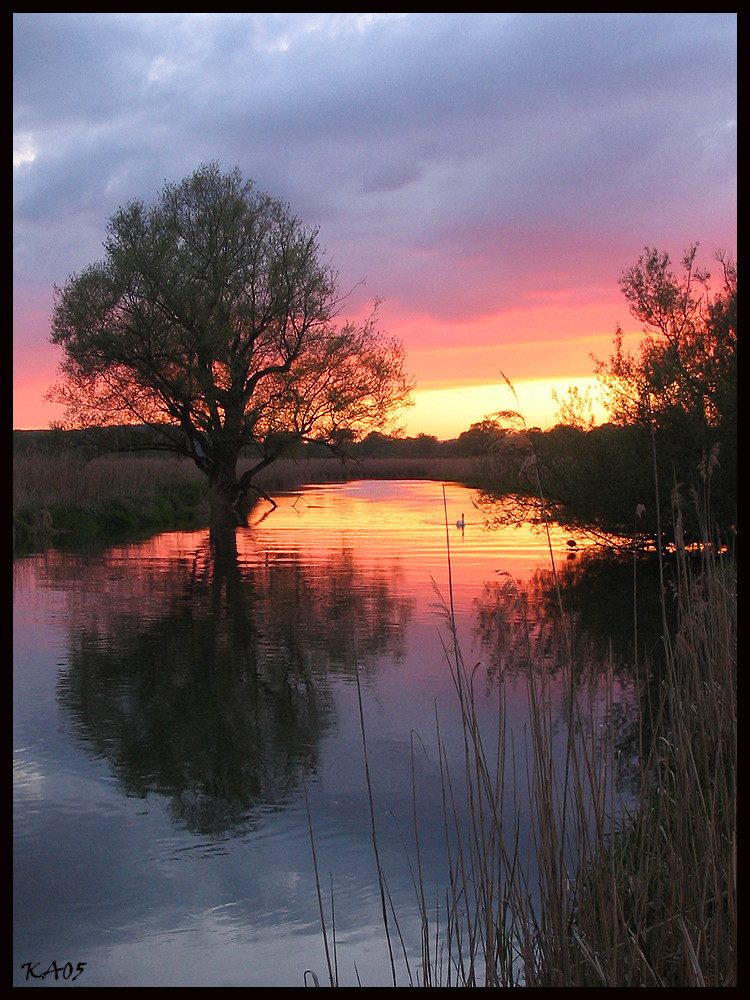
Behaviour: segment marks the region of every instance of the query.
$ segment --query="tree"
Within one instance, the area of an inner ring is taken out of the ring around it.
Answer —
[[[647,246],[636,264],[621,275],[620,284],[633,316],[642,322],[644,333],[637,355],[624,350],[622,329],[615,330],[615,351],[607,362],[596,361],[596,370],[611,417],[616,424],[646,428],[654,433],[666,474],[662,479],[665,491],[675,486],[688,492],[695,484],[697,471],[705,476],[707,456],[719,454],[722,468],[722,489],[712,494],[722,518],[736,518],[737,364],[737,265],[723,253],[716,254],[722,270],[718,288],[712,292],[709,273],[696,267],[697,243],[687,250],[682,260],[683,272],[679,278],[671,271],[669,255]]]
[[[589,432],[593,427],[595,422],[590,387],[586,387],[582,394],[577,386],[569,386],[564,396],[559,397],[556,390],[552,389],[552,398],[557,405],[556,414],[556,420],[559,425],[570,426]]]
[[[190,457],[209,480],[213,528],[244,523],[258,473],[301,441],[321,441],[334,450],[391,421],[408,400],[411,385],[404,372],[404,349],[377,329],[376,312],[363,324],[336,324],[339,302],[336,274],[321,259],[317,230],[304,226],[284,203],[260,193],[235,170],[224,174],[216,164],[205,165],[178,184],[167,184],[151,207],[137,200],[118,210],[108,223],[104,258],[56,289],[50,341],[63,348],[62,380],[49,394],[66,405],[69,426],[147,424],[158,431],[159,447]],[[238,476],[240,453],[252,455],[250,467]]]
[[[488,455],[497,451],[508,432],[494,416],[487,416],[480,421],[471,424],[468,430],[461,432],[457,440],[459,453],[472,456]]]
[[[716,427],[735,416],[736,360],[737,271],[735,263],[721,254],[718,258],[723,268],[723,283],[712,299],[709,289],[710,274],[695,267],[697,244],[689,248],[682,259],[684,275],[679,279],[671,272],[669,255],[647,247],[636,265],[626,270],[620,278],[620,284],[633,316],[642,322],[645,335],[637,355],[624,351],[622,329],[617,327],[615,337],[615,351],[607,363],[596,360],[596,372],[605,393],[606,404],[615,423],[666,426],[677,412],[691,416],[701,427]]]

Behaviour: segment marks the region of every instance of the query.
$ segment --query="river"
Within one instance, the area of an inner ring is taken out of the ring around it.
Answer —
[[[299,986],[328,980],[319,898],[342,985],[389,986],[393,975],[384,926],[375,847],[390,895],[389,925],[402,933],[407,957],[394,947],[397,985],[418,984],[420,933],[414,885],[414,813],[418,816],[422,881],[438,900],[448,880],[437,730],[447,758],[460,767],[463,739],[458,712],[450,611],[463,661],[473,679],[479,716],[493,728],[502,687],[505,729],[520,741],[528,719],[528,694],[511,632],[520,592],[552,558],[563,572],[573,565],[566,535],[553,529],[551,539],[529,528],[488,530],[468,488],[431,482],[366,482],[308,487],[257,507],[250,525],[236,533],[236,554],[217,562],[206,531],[168,533],[140,542],[84,552],[47,552],[14,560],[13,653],[14,828],[13,985],[160,986]],[[565,742],[565,698],[552,709],[555,739]],[[634,695],[624,672],[617,683],[617,699],[626,709]]]

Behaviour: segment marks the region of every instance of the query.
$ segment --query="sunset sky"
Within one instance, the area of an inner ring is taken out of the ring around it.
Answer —
[[[669,252],[676,266],[688,245],[700,242],[699,262],[710,267],[717,248],[737,255],[737,14],[656,14],[13,13],[14,302],[13,307],[13,428],[43,428],[62,414],[42,399],[62,358],[48,342],[53,287],[103,256],[106,220],[134,197],[152,203],[165,182],[178,181],[209,160],[242,171],[259,189],[287,201],[303,222],[319,227],[320,241],[339,276],[348,316],[365,317],[378,299],[381,325],[405,344],[408,371],[416,381],[415,405],[405,418],[405,433],[453,437],[487,414],[516,405],[502,377],[512,380],[528,425],[550,426],[556,409],[550,392],[593,381],[593,355],[608,357],[617,323],[637,342],[639,327],[629,316],[617,280],[648,244]]]

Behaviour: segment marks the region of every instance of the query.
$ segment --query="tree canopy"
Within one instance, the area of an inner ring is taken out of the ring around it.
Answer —
[[[737,268],[735,263],[723,254],[716,255],[723,270],[718,291],[710,292],[710,272],[698,268],[695,261],[698,245],[694,244],[683,254],[683,276],[677,277],[670,269],[671,261],[667,253],[646,247],[638,262],[621,275],[620,284],[633,316],[643,324],[644,336],[637,355],[624,351],[622,330],[618,326],[615,336],[615,352],[607,362],[596,361],[596,371],[605,394],[605,402],[615,423],[653,425],[665,428],[678,416],[688,417],[696,428],[714,428],[736,419]]]
[[[712,478],[710,515],[727,531],[736,521],[737,406],[737,264],[723,252],[715,254],[722,271],[712,286],[710,273],[696,266],[697,243],[684,252],[681,276],[674,275],[668,254],[647,246],[636,264],[624,271],[619,281],[632,315],[643,324],[644,335],[636,354],[624,351],[622,329],[616,328],[614,353],[607,362],[596,361],[596,370],[612,420],[619,425],[647,428],[652,435],[659,459],[663,505],[671,504],[677,514],[695,522],[696,513],[705,517],[708,511],[697,511]]]
[[[160,446],[191,458],[210,480],[213,510],[243,522],[254,477],[295,443],[316,440],[336,449],[390,423],[410,400],[403,347],[378,329],[376,311],[363,323],[337,322],[340,305],[337,274],[323,261],[317,230],[304,225],[283,202],[261,193],[235,169],[225,174],[212,162],[177,184],[166,184],[153,206],[135,200],[117,211],[108,224],[103,258],[55,289],[51,341],[63,348],[62,381],[51,390],[51,397],[65,403],[68,426],[147,424],[159,430]],[[237,464],[241,452],[254,456],[250,466],[238,479]]]
[[[687,541],[729,539],[737,517],[737,267],[724,253],[716,254],[721,268],[717,281],[696,266],[697,244],[684,253],[681,275],[674,274],[668,254],[647,246],[636,264],[624,271],[619,282],[631,312],[643,325],[643,337],[636,352],[625,351],[621,327],[616,328],[614,352],[607,361],[595,361],[602,400],[610,415],[610,422],[594,427],[590,394],[571,387],[565,396],[552,395],[558,406],[558,425],[546,432],[521,427],[500,436],[500,421],[520,416],[511,410],[473,427],[461,437],[494,434],[484,479],[484,500],[492,510],[492,520],[511,522],[535,515],[542,494],[549,513],[573,530],[631,540],[636,533],[645,545],[655,542],[667,527]]]

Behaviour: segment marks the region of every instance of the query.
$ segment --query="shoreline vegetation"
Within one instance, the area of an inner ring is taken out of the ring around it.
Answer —
[[[618,754],[613,727],[606,725],[604,738],[577,685],[578,664],[569,664],[571,731],[575,730],[564,776],[548,768],[550,731],[542,662],[529,643],[529,684],[532,703],[532,809],[538,822],[533,861],[539,881],[520,867],[511,832],[502,829],[503,786],[496,769],[504,745],[484,746],[471,707],[471,683],[456,645],[447,644],[466,726],[464,777],[444,772],[447,792],[455,779],[466,781],[473,807],[464,845],[459,844],[450,876],[456,895],[435,918],[422,901],[423,953],[418,970],[407,970],[415,986],[737,986],[737,617],[735,554],[712,544],[708,490],[694,502],[703,540],[696,556],[689,553],[675,521],[670,570],[674,577],[677,626],[667,630],[664,586],[661,597],[664,631],[662,647],[637,660],[636,681],[649,691],[641,707],[638,795],[623,822],[609,797]],[[165,530],[201,528],[209,524],[205,478],[186,462],[134,455],[77,456],[74,450],[14,450],[13,516],[14,554],[129,538]],[[309,482],[343,482],[361,478],[435,478],[482,489],[482,456],[367,457],[345,465],[331,457],[281,461],[270,468],[259,485],[269,493],[294,490]],[[445,826],[461,838],[463,828],[449,806]],[[335,962],[329,964],[330,986],[336,986]]]
[[[13,453],[13,537],[14,555],[28,554],[51,546],[66,548],[130,538],[163,531],[207,528],[210,514],[206,479],[189,460],[121,454],[83,458],[63,451],[55,453]],[[481,471],[481,460],[474,457],[365,457],[344,463],[331,456],[278,460],[257,478],[257,485],[268,494],[292,491],[310,484],[345,482],[361,479],[427,479],[473,485]]]
[[[615,791],[621,750],[616,734],[617,705],[610,666],[603,679],[604,711],[569,648],[563,683],[568,715],[567,749],[563,763],[555,765],[554,728],[549,711],[552,694],[543,643],[528,624],[526,664],[530,714],[526,768],[534,833],[526,861],[518,851],[518,830],[504,820],[504,806],[515,794],[503,767],[508,744],[503,725],[502,684],[499,688],[498,733],[486,740],[474,708],[473,671],[464,664],[452,624],[452,607],[446,605],[446,654],[452,668],[464,727],[464,758],[452,774],[447,758],[441,766],[452,894],[438,913],[426,905],[425,885],[415,885],[423,927],[421,960],[417,969],[407,969],[411,986],[631,987],[733,987],[737,985],[737,649],[736,562],[706,544],[698,563],[678,544],[676,558],[677,626],[636,666],[635,683],[649,693],[639,699],[635,798],[623,808]],[[459,784],[465,786],[469,815],[454,806],[453,792]]]

